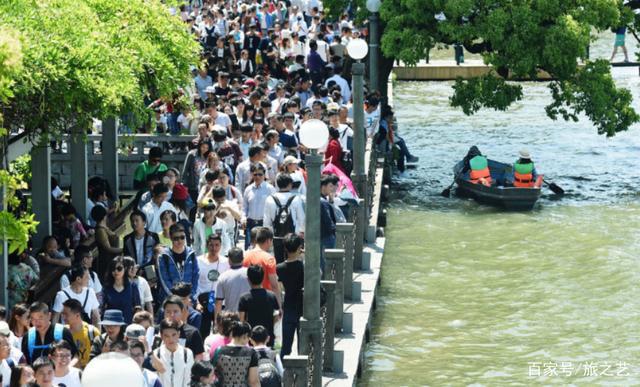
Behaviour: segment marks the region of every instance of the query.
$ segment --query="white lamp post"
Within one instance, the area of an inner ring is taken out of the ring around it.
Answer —
[[[305,215],[305,251],[303,316],[300,323],[301,336],[300,341],[301,353],[313,357],[313,365],[312,386],[321,386],[323,362],[321,351],[322,336],[320,314],[320,256],[321,252],[320,227],[320,177],[323,158],[317,152],[327,144],[329,136],[327,125],[322,121],[315,118],[302,123],[299,134],[301,143],[310,150],[305,156],[305,161],[307,172],[306,206]]]
[[[362,261],[362,240],[365,232],[367,200],[366,181],[366,175],[364,170],[365,162],[366,134],[364,126],[364,90],[363,86],[364,64],[359,61],[366,56],[368,51],[368,47],[365,41],[361,39],[354,39],[347,46],[347,51],[350,57],[358,62],[352,64],[353,86],[353,122],[354,126],[353,153],[353,168],[351,177],[359,196],[363,202],[355,222],[355,232],[358,237],[356,240],[356,249],[354,259],[354,269],[359,269]]]

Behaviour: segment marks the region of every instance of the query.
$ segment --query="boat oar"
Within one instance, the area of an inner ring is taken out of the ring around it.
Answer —
[[[556,194],[559,195],[564,195],[565,191],[559,186],[553,182],[549,182],[543,179],[543,183],[552,191]]]
[[[455,179],[451,184],[451,185],[446,188],[441,192],[441,196],[446,197],[450,197],[451,190],[455,184]]]

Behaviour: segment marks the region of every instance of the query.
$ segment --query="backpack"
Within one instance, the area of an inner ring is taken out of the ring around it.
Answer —
[[[295,228],[293,221],[292,215],[290,210],[290,206],[293,201],[297,196],[293,195],[289,198],[283,207],[280,202],[275,195],[271,195],[277,207],[276,217],[273,222],[273,229],[275,237],[283,237],[289,233],[294,232]]]
[[[89,339],[90,343],[93,343],[94,337],[94,330],[95,328],[89,323],[84,323],[83,326],[86,325]]]
[[[31,327],[28,331],[27,336],[27,346],[29,354],[29,359],[33,362],[33,353],[35,349],[49,349],[51,344],[35,345],[36,335],[36,331],[35,327]],[[64,326],[61,324],[55,324],[54,329],[54,342],[62,340],[63,336],[63,332]]]
[[[90,324],[91,322],[91,317],[86,313],[85,309],[88,299],[89,294],[89,290],[87,287],[87,290],[85,298],[83,303],[82,304],[82,309],[81,316],[82,320]],[[67,300],[72,298],[70,294],[66,291],[62,289],[63,293],[67,296]]]
[[[258,349],[257,352],[259,356],[258,369],[260,384],[263,387],[282,387],[282,379],[280,375],[277,370],[275,363],[275,352],[262,349]]]
[[[347,137],[347,149],[343,151],[342,155],[342,159],[341,161],[344,168],[347,172],[351,172],[353,168],[353,157],[352,152],[353,144],[352,146],[353,137]],[[342,140],[347,134],[349,128],[346,128],[343,132],[340,138]]]

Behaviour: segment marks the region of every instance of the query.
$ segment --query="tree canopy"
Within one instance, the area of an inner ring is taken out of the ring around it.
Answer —
[[[15,194],[16,190],[22,185],[23,177],[4,169],[0,169],[0,211],[0,239],[8,241],[9,252],[18,250],[22,251],[27,248],[29,235],[34,231],[37,224],[33,215],[23,214],[19,212],[20,203]],[[0,103],[8,103],[13,94],[12,88],[14,84],[13,79],[18,72],[22,71],[22,49],[17,31],[3,26],[0,30]],[[6,131],[3,127],[3,117],[0,110],[0,136],[6,139]],[[1,160],[0,165],[4,165],[4,160]]]
[[[0,3],[0,26],[12,26],[18,31],[22,45],[23,69],[11,76],[13,98],[10,102],[2,101],[6,125],[27,130],[33,137],[66,133],[73,127],[88,128],[92,119],[131,113],[136,117],[143,117],[145,99],[168,96],[190,81],[189,66],[197,63],[200,49],[179,17],[170,15],[166,6],[157,0],[15,0]]]
[[[484,107],[504,110],[514,102],[522,98],[522,85],[508,81],[508,77],[537,79],[538,70],[544,70],[555,79],[548,84],[554,101],[546,108],[549,117],[576,120],[580,114],[585,114],[595,125],[599,134],[612,136],[640,120],[640,116],[631,108],[632,97],[629,91],[616,86],[610,73],[609,62],[602,60],[591,61],[587,57],[587,47],[593,39],[592,31],[600,31],[633,23],[633,15],[629,7],[624,7],[621,0],[585,0],[577,1],[555,0],[384,0],[380,11],[384,30],[381,40],[383,53],[387,58],[400,59],[411,66],[426,57],[426,52],[438,44],[462,44],[469,52],[481,55],[485,62],[496,69],[495,74],[468,80],[456,80],[451,105],[459,107],[468,115]],[[335,11],[345,5],[343,0],[327,0],[329,8]],[[361,10],[365,2],[361,0],[358,4]]]

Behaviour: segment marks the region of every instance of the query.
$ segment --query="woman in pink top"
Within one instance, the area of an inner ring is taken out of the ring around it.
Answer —
[[[231,331],[232,323],[240,320],[237,312],[229,312],[223,311],[216,316],[215,329],[216,333],[209,335],[204,341],[205,351],[209,353],[210,359],[212,359],[216,350],[220,347],[227,345],[231,342]]]

